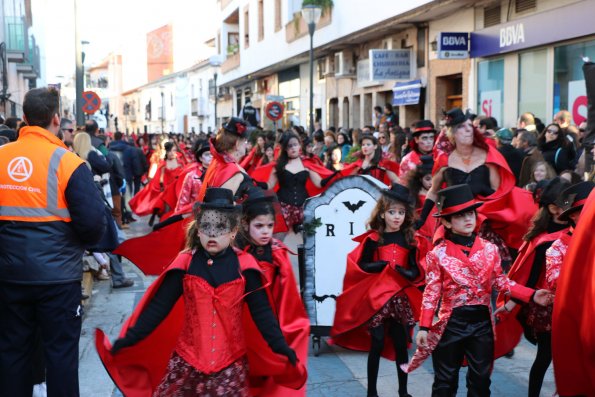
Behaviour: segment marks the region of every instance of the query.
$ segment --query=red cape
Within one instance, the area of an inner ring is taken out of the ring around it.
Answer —
[[[522,306],[518,305],[509,313],[499,313],[496,325],[496,339],[494,355],[495,359],[501,357],[514,349],[521,339],[523,332],[523,325],[517,320],[517,316]],[[528,242],[524,242],[515,261],[508,274],[508,278],[520,284],[525,286],[528,281],[535,256],[535,250],[538,246],[548,242],[552,242],[568,231],[568,228],[564,230],[549,234],[543,233],[532,240]],[[536,288],[544,288],[545,268],[544,262],[542,272],[536,285]],[[508,299],[503,293],[500,293],[497,299],[497,306],[499,307],[505,304]]]
[[[530,192],[516,187],[516,181],[505,160],[501,154],[491,146],[488,146],[486,165],[492,165],[497,168],[500,178],[500,186],[492,195],[485,197],[479,195],[475,198],[485,203],[477,209],[478,215],[483,215],[490,223],[493,230],[500,235],[509,247],[519,249],[523,242],[522,238],[526,233],[537,208]],[[435,161],[433,173],[444,167],[448,167],[448,155],[441,153]]]
[[[409,299],[415,320],[419,318],[421,308],[422,292],[388,265],[381,273],[369,273],[362,270],[357,264],[361,256],[366,239],[378,240],[378,234],[374,231],[369,231],[353,239],[360,243],[347,257],[347,265],[343,285],[343,291],[337,298],[335,316],[331,331],[332,343],[354,350],[363,351],[370,351],[371,338],[368,332],[367,323],[393,295],[403,290]],[[386,338],[382,356],[395,362],[396,358],[393,343],[390,338]]]
[[[210,151],[213,157],[212,161],[207,170],[198,196],[197,201],[202,202],[207,188],[214,187],[220,187],[237,173],[242,172],[242,170],[238,164],[230,159],[227,155],[223,155],[215,150],[213,138],[210,142]]]
[[[576,395],[595,396],[595,334],[592,321],[595,317],[595,239],[592,234],[595,229],[595,189],[590,195],[582,211],[580,218],[565,256],[558,281],[554,305],[552,328],[552,349],[555,379],[558,393],[565,396]]]
[[[250,175],[255,181],[267,183],[273,170],[276,165],[276,162],[272,162],[254,169]],[[302,164],[306,169],[314,171],[323,179],[332,175],[335,172],[326,168],[316,161],[309,158],[302,158]],[[308,177],[306,184],[306,189],[310,197],[317,195],[323,192],[326,188],[317,188]],[[278,191],[278,184],[274,187],[274,191]],[[325,185],[329,187],[329,184]]]
[[[182,171],[182,167],[179,167],[173,170],[168,170],[165,166],[165,161],[158,168],[154,178],[128,202],[132,211],[139,216],[151,215],[155,209],[159,212],[162,212],[165,206],[164,203],[164,194],[169,186],[171,184],[175,182]],[[160,187],[161,180],[160,176],[162,172],[164,173],[163,183],[164,189],[162,192]]]
[[[126,240],[115,249],[113,253],[124,256],[137,266],[145,275],[160,275],[184,247],[186,239],[186,229],[194,217],[190,216],[144,236]]]
[[[175,210],[184,183],[185,177],[187,174],[198,169],[202,165],[196,161],[185,166],[182,170],[177,176],[175,182],[171,183],[164,191],[162,197],[163,201],[168,205],[169,211],[163,215],[160,219],[160,221],[163,221],[175,214]]]
[[[341,176],[347,176],[352,175],[358,173],[361,168],[363,163],[363,159],[359,159],[351,164],[346,164],[341,172]],[[386,159],[381,159],[378,165],[379,167],[393,172],[398,176],[400,172],[400,165],[394,161]],[[386,173],[387,172],[383,172],[383,177],[379,180],[388,186],[391,186],[391,182]],[[369,175],[375,177],[375,175],[371,174]]]
[[[273,263],[261,262],[259,264],[269,285],[267,292],[271,306],[279,322],[280,327],[288,344],[295,351],[302,366],[307,367],[308,355],[308,339],[310,331],[310,322],[301,300],[290,260],[288,254],[290,252],[284,244],[277,240],[273,240],[272,247]],[[282,386],[284,376],[287,372],[286,366],[270,360],[270,356],[262,355],[262,351],[266,351],[268,347],[263,338],[252,338],[251,335],[260,335],[247,310],[244,323],[247,335],[247,339],[251,341],[248,347],[248,356],[251,367],[250,376],[250,383],[254,388],[255,395],[274,396],[283,397],[288,396],[306,396],[306,386],[296,390]]]
[[[167,364],[173,351],[182,327],[184,319],[184,299],[179,299],[170,313],[154,331],[147,337],[133,346],[123,349],[114,356],[111,352],[111,343],[103,331],[97,329],[95,343],[98,354],[106,369],[114,382],[126,397],[149,397],[160,383],[166,371]],[[294,388],[300,388],[305,383],[307,376],[306,368],[299,361],[295,368],[289,364],[287,358],[272,352],[260,334],[248,334],[245,339],[251,343],[265,344],[259,352],[263,359],[277,367],[287,370],[278,382]],[[193,254],[182,251],[167,269],[148,289],[130,317],[124,324],[118,337],[123,337],[129,328],[133,326],[156,292],[163,281],[166,272],[175,269],[187,270]],[[271,374],[269,370],[249,361],[249,376],[256,372]],[[242,263],[254,260],[251,256],[237,250],[241,268],[245,268]]]

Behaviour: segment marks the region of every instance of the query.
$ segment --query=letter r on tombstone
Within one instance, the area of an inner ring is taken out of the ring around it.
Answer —
[[[334,224],[326,224],[327,228],[327,231],[326,236],[335,236],[334,231]]]

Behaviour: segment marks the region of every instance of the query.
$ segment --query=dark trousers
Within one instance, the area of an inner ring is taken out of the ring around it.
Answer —
[[[432,356],[433,365],[435,376],[432,388],[432,397],[456,396],[458,386],[459,372],[464,357],[468,363],[467,381],[468,397],[485,397],[490,395],[490,379],[494,350],[494,338],[488,308],[484,306],[465,306],[459,308],[455,308],[442,337]]]
[[[41,334],[46,365],[46,377],[48,397],[79,397],[78,371],[79,353],[79,343],[82,321],[81,290],[80,281],[66,284],[35,286],[0,283],[0,318],[2,322],[0,329],[0,397],[31,397],[34,378],[32,361],[34,356],[35,342],[35,334],[38,329]]]

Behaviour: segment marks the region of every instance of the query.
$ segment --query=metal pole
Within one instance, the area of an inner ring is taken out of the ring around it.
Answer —
[[[214,94],[215,98],[214,105],[214,129],[215,133],[217,132],[218,128],[217,111],[218,99],[217,80],[218,75],[216,71],[214,74],[214,89],[215,93]]]
[[[84,115],[82,109],[83,104],[82,101],[82,94],[84,90],[84,76],[82,54],[82,46],[80,38],[80,10],[77,6],[78,1],[74,0],[75,20],[75,75],[76,97],[76,124],[81,127],[84,123]]]
[[[165,93],[161,92],[162,109],[161,110],[161,133],[164,133],[164,114],[165,116],[164,107],[164,94]]]
[[[314,66],[313,43],[313,37],[315,29],[315,23],[309,23],[308,26],[310,38],[310,48],[309,59],[310,65],[309,63],[310,69],[310,82],[309,105],[309,115],[310,131],[310,135],[312,135],[314,131],[314,120],[313,99],[314,95],[313,90],[314,84],[313,79],[314,81]]]

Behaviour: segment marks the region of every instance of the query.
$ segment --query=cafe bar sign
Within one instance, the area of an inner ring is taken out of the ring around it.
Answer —
[[[485,57],[549,44],[557,42],[595,34],[595,25],[593,21],[592,5],[584,1],[580,1],[571,5],[567,5],[502,24],[491,27],[471,33],[471,57]],[[568,21],[563,24],[559,21]]]
[[[369,81],[379,81],[410,80],[412,73],[412,49],[406,49],[388,50],[382,49],[369,49],[370,75]]]

